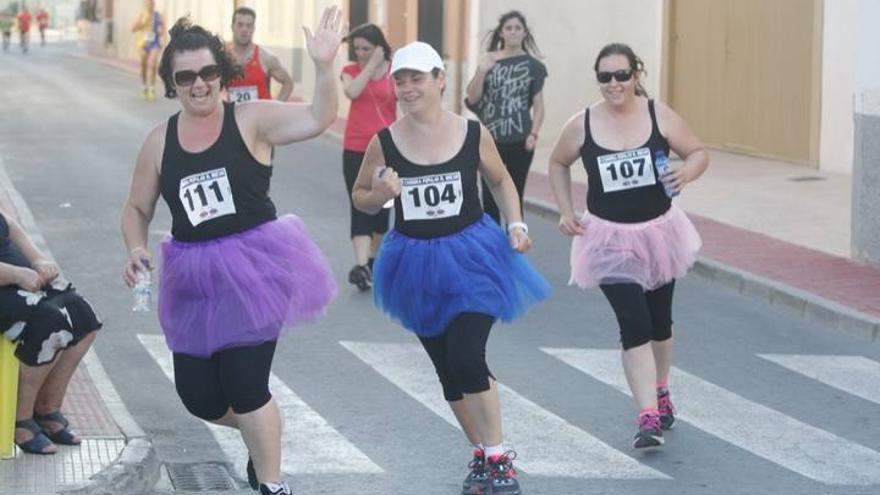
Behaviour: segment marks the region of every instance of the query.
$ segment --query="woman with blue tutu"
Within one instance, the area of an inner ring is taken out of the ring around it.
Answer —
[[[129,197],[122,212],[122,230],[129,257],[122,277],[130,287],[134,285],[139,271],[155,269],[147,247],[148,231],[160,193],[172,214],[171,235],[160,242],[159,320],[174,359],[176,389],[186,409],[199,418],[239,430],[249,451],[248,482],[264,495],[291,493],[281,478],[281,416],[267,386],[276,343],[283,329],[320,317],[337,292],[329,265],[307,233],[303,222],[294,215],[276,216],[276,209],[268,195],[273,147],[319,136],[334,120],[338,109],[333,65],[340,42],[340,13],[335,6],[325,10],[314,35],[306,28],[307,49],[317,68],[314,101],[310,104],[257,101],[240,104],[224,101],[221,92],[240,72],[224,50],[222,39],[183,18],[175,24],[159,67],[167,98],[178,98],[181,110],[149,133],[138,157]]]
[[[573,238],[571,253],[571,283],[584,289],[599,287],[609,302],[619,322],[624,373],[639,411],[633,447],[639,449],[660,447],[664,441],[662,431],[673,427],[674,411],[668,386],[673,350],[672,325],[672,303],[675,280],[685,274],[695,261],[702,241],[690,220],[671,200],[686,185],[701,176],[709,164],[708,152],[683,119],[665,104],[649,99],[642,85],[644,70],[642,61],[626,44],[614,43],[604,47],[597,56],[594,69],[603,99],[573,116],[565,126],[553,149],[549,164],[549,175],[560,213],[559,230]],[[580,220],[575,216],[572,204],[570,167],[580,157],[588,175],[587,210]],[[673,171],[668,162],[670,148],[685,162]]]
[[[534,270],[522,254],[531,246],[526,224],[522,222],[517,192],[488,131],[476,121],[468,120],[442,109],[441,98],[447,81],[443,63],[436,51],[425,43],[414,42],[396,51],[391,68],[397,99],[405,116],[371,140],[352,194],[356,208],[373,215],[389,200],[395,200],[395,227],[383,240],[374,267],[374,298],[377,306],[418,336],[436,369],[445,397],[475,451],[462,493],[520,494],[512,461],[515,455],[503,448],[502,427],[497,385],[486,363],[485,350],[490,329],[496,320],[511,321],[551,293],[550,285]],[[483,213],[478,192],[478,174],[482,175],[508,221],[506,235],[492,219]]]

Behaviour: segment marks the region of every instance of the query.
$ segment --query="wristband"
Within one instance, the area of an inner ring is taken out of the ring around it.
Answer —
[[[507,232],[510,233],[512,229],[517,228],[518,228],[522,229],[525,234],[528,234],[528,227],[526,223],[519,221],[515,222],[510,222],[507,226]]]

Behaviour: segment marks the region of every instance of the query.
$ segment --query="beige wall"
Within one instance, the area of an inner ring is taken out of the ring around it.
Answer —
[[[628,43],[644,62],[648,74],[644,85],[652,97],[659,97],[662,77],[661,63],[663,23],[663,0],[554,0],[550,1],[522,0],[472,0],[468,63],[465,68],[466,82],[473,74],[473,70],[485,48],[482,36],[496,26],[500,15],[510,10],[519,10],[525,16],[539,49],[542,51],[549,75],[544,88],[546,115],[538,146],[543,148],[552,146],[562,127],[570,117],[600,97],[592,66],[600,49],[611,41]],[[581,178],[582,167],[573,167],[574,177]],[[535,170],[546,170],[546,163],[534,163]]]
[[[819,168],[826,171],[852,173],[854,132],[853,105],[856,88],[858,45],[859,30],[855,27],[859,25],[860,7],[861,0],[825,0],[823,17],[822,74]],[[880,50],[874,45],[875,54],[880,55]]]

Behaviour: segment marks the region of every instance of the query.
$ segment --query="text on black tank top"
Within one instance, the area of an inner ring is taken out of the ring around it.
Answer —
[[[601,218],[615,222],[626,223],[644,222],[660,216],[670,208],[671,202],[667,196],[654,163],[657,151],[663,151],[669,157],[669,144],[660,132],[657,122],[653,100],[648,100],[648,108],[652,125],[651,135],[646,143],[640,147],[618,151],[604,149],[594,141],[590,128],[590,109],[586,108],[584,125],[585,131],[585,139],[580,151],[583,164],[588,175],[587,209],[590,213]]]
[[[477,177],[480,161],[480,124],[474,120],[468,120],[466,136],[463,145],[454,157],[442,164],[420,165],[410,161],[403,156],[395,144],[387,127],[378,134],[387,166],[392,168],[397,172],[401,182],[401,193],[395,200],[395,230],[409,237],[418,238],[434,238],[449,235],[460,231],[480,219],[483,213],[478,194]]]
[[[224,102],[224,115],[221,133],[217,140],[205,151],[194,153],[186,152],[180,145],[177,128],[179,113],[171,117],[168,122],[160,176],[160,191],[172,214],[172,235],[176,240],[188,242],[208,240],[244,231],[276,218],[276,209],[268,195],[272,168],[259,163],[249,151],[239,131],[235,118],[234,103]]]

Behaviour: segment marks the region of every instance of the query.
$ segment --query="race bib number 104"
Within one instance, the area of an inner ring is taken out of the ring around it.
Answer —
[[[236,213],[232,192],[225,167],[188,176],[180,180],[179,193],[180,200],[191,224],[195,227],[204,222],[219,217]]]
[[[636,188],[656,184],[656,179],[650,148],[640,148],[640,149],[598,156],[597,163],[603,187],[605,193]]]
[[[463,202],[461,172],[456,172],[419,177],[401,178],[401,202],[403,210],[403,216],[405,220],[423,220],[453,217],[459,215]]]

